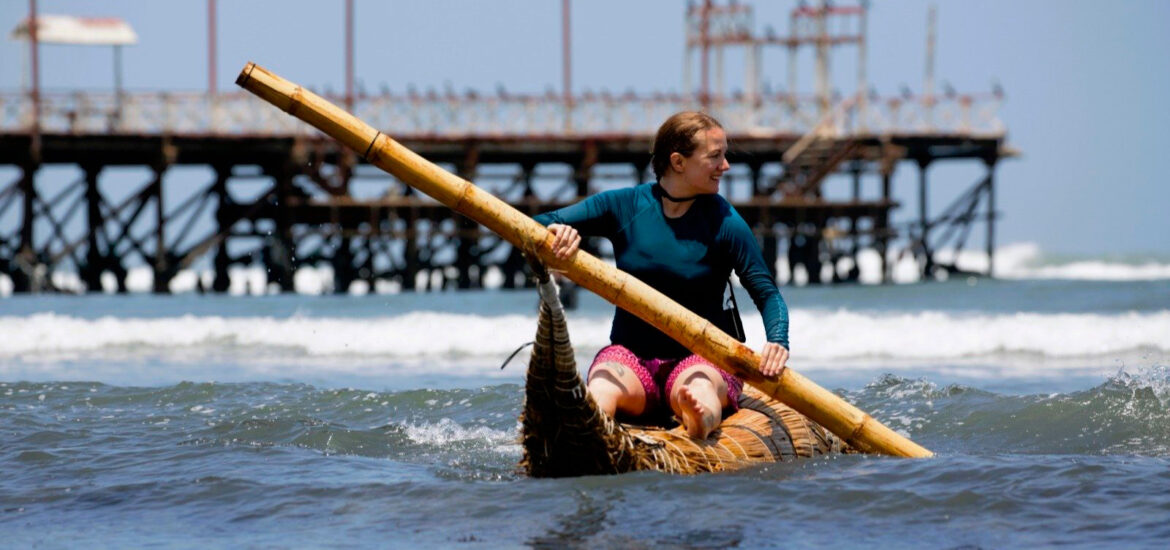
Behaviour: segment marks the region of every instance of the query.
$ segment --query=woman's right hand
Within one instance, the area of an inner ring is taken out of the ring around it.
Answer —
[[[561,224],[550,224],[547,228],[555,237],[552,247],[553,252],[558,259],[563,260],[570,258],[579,248],[581,242],[581,238],[577,230],[570,226]]]

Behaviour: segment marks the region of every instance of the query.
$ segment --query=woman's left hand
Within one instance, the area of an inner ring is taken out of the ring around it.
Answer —
[[[779,344],[771,342],[767,342],[760,352],[761,360],[759,366],[760,371],[764,376],[769,377],[780,374],[786,364],[789,354],[788,350]]]

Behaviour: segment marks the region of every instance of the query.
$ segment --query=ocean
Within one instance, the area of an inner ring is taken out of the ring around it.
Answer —
[[[519,473],[518,414],[521,408],[526,352],[500,367],[514,350],[532,339],[536,321],[534,292],[493,290],[420,294],[156,295],[0,296],[0,534],[5,548],[128,547],[757,548],[761,547],[986,548],[1010,547],[1167,548],[1170,533],[1170,258],[1060,258],[1028,245],[1013,245],[997,253],[997,280],[963,278],[914,284],[781,287],[791,310],[792,367],[938,454],[926,460],[839,456],[759,466],[727,474],[672,476],[653,473],[551,480],[528,479]],[[612,307],[584,291],[568,324],[582,369],[607,339]],[[758,346],[764,336],[750,299],[741,294],[749,343]]]

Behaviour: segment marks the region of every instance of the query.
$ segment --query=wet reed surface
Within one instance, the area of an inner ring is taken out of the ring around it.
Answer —
[[[1170,376],[1165,368],[1151,367],[1118,374],[1090,389],[1043,395],[1017,394],[882,375],[859,389],[838,393],[940,455],[927,461],[851,456],[761,466],[729,474],[678,477],[650,473],[554,480],[527,479],[518,473],[517,414],[522,388],[512,382],[465,389],[382,391],[325,388],[293,383],[183,383],[158,387],[117,386],[83,382],[0,382],[0,533],[6,547],[207,547],[520,547],[563,548],[754,547],[819,548],[838,545],[899,548],[950,548],[1043,546],[1165,548],[1170,538]]]

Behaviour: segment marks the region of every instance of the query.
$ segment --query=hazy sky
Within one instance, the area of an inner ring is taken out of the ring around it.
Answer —
[[[1037,242],[1048,252],[1083,254],[1170,254],[1170,194],[1160,156],[1170,149],[1170,15],[1170,1],[985,1],[938,3],[937,78],[964,92],[986,92],[998,81],[1007,95],[999,116],[1009,129],[1009,144],[1023,152],[1023,157],[1001,163],[998,170],[999,243]],[[368,90],[443,87],[493,91],[500,83],[510,90],[539,92],[560,86],[560,5],[557,0],[356,0],[357,76]],[[680,89],[682,80],[683,0],[577,0],[573,1],[573,88],[651,91]],[[229,91],[243,63],[251,59],[299,83],[344,90],[343,1],[219,0],[219,88]],[[130,90],[203,90],[207,87],[206,4],[204,0],[133,1],[39,0],[40,13],[119,17],[131,22],[141,41],[124,51],[125,85]],[[869,24],[869,76],[881,95],[897,95],[902,85],[922,90],[927,0],[873,1]],[[48,89],[109,89],[113,82],[110,48],[42,46],[42,85]],[[983,174],[981,164],[963,162],[932,165],[931,209],[936,213]],[[22,45],[5,39],[0,46],[0,90],[12,92],[21,88]],[[783,35],[793,2],[740,1],[754,6],[757,29],[770,23]],[[895,181],[895,197],[903,201],[899,220],[916,213],[916,167],[901,165]],[[855,88],[854,49],[840,47],[834,60],[834,81],[846,94]],[[26,0],[0,1],[0,25],[6,35],[27,12]],[[786,81],[785,55],[765,55],[765,78],[781,89]],[[801,91],[811,91],[810,55],[801,57]],[[736,71],[728,71],[731,86],[743,82]]]

